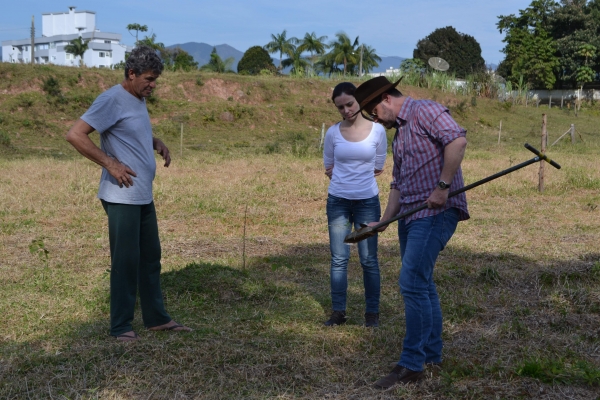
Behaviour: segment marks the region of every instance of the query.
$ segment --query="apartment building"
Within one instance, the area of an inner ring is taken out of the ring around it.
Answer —
[[[76,7],[70,6],[68,12],[54,12],[42,14],[42,37],[34,37],[34,63],[39,64],[50,64],[70,66],[80,66],[80,59],[65,51],[65,46],[69,44],[71,40],[81,37],[84,41],[89,41],[88,48],[83,57],[84,66],[90,67],[109,68],[125,59],[125,53],[131,51],[132,47],[121,44],[121,35],[116,33],[101,32],[96,27],[96,13],[92,11],[76,11]],[[2,41],[2,61],[12,63],[31,63],[31,38],[25,39]]]

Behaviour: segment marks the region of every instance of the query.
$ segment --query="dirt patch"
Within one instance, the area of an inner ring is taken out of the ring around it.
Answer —
[[[216,97],[225,100],[232,99],[239,102],[246,102],[248,98],[242,90],[240,84],[236,82],[226,81],[217,78],[213,78],[206,81],[201,90],[202,96],[209,98],[214,98]]]
[[[0,93],[3,94],[15,95],[27,92],[32,92],[43,93],[42,86],[42,82],[38,79],[34,79],[29,81],[24,81],[19,84],[19,86],[10,87],[7,89],[3,89]]]

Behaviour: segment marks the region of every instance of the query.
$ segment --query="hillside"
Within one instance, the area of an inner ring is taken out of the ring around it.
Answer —
[[[326,127],[340,119],[329,98],[332,89],[339,80],[312,79],[296,79],[285,77],[261,77],[226,74],[165,72],[160,79],[155,94],[148,103],[156,134],[179,146],[180,122],[184,125],[183,150],[229,151],[238,147],[247,147],[255,151],[266,151],[272,146],[290,148],[298,140],[311,142],[311,148],[316,148],[323,123]],[[97,95],[109,87],[120,82],[122,72],[99,69],[20,65],[2,63],[0,69],[0,133],[6,146],[0,146],[1,157],[21,157],[30,155],[73,156],[74,152],[63,139],[66,130],[89,106]],[[527,140],[539,146],[541,114],[547,112],[550,141],[559,136],[575,123],[578,134],[589,144],[580,151],[591,151],[598,136],[596,119],[598,114],[598,108],[584,109],[577,118],[571,109],[554,109],[514,106],[483,98],[472,99],[448,93],[409,86],[400,86],[403,92],[416,98],[429,98],[440,102],[450,108],[458,122],[467,128],[470,148],[493,148],[498,142],[498,126],[502,120],[501,142],[509,146],[519,146]],[[53,76],[58,83],[61,96],[49,96],[43,90],[44,82]]]

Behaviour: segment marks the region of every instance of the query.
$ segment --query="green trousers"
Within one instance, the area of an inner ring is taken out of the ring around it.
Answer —
[[[133,205],[110,203],[102,200],[102,204],[108,217],[109,238],[111,257],[110,296],[110,334],[116,336],[132,330],[132,324],[138,288],[143,321],[146,328],[162,325],[172,320],[165,309],[160,283],[161,263],[161,251],[155,207],[153,202],[146,205]]]

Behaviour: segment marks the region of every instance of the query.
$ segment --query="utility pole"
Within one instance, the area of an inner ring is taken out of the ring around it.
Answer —
[[[34,21],[34,17],[32,14],[31,33],[31,61],[30,59],[32,66],[34,63],[34,49],[35,43],[34,45],[35,32]]]
[[[360,60],[359,67],[359,77],[362,77],[363,74],[362,69],[363,54],[363,50],[364,44],[361,44]]]

